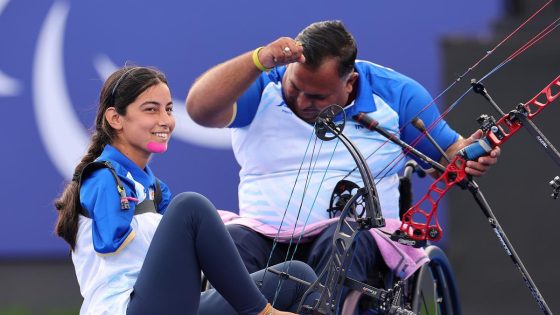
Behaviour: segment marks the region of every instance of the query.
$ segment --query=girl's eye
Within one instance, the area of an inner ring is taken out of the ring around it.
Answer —
[[[173,107],[170,107],[166,108],[166,111],[170,113],[174,111]]]

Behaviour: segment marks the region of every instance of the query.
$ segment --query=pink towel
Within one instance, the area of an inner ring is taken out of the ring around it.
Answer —
[[[406,279],[423,265],[429,261],[423,249],[415,248],[391,241],[387,235],[378,229],[370,229],[369,231],[373,236],[377,243],[378,247],[385,262],[390,269],[401,279]],[[284,228],[279,233],[277,228],[263,223],[255,219],[242,217],[232,212],[222,210],[218,210],[221,218],[226,225],[233,224],[242,225],[268,237],[273,238],[277,237],[279,243],[287,243],[292,239],[297,240],[303,232],[301,242],[305,243],[311,240],[331,224],[339,219],[336,218],[325,220],[312,224],[306,226],[304,231],[302,226],[295,229],[291,227]],[[399,220],[391,219],[386,219],[386,226],[380,229],[387,233],[392,233],[400,227],[401,223]]]

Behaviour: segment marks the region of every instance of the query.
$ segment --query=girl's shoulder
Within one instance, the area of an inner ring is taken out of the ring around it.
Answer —
[[[121,166],[113,162],[109,161],[94,161],[85,166],[79,178],[79,183],[82,188],[85,187],[94,185],[95,186],[102,186],[104,187],[108,185],[116,186],[123,186],[122,179],[126,177],[126,172],[122,175],[123,171]]]
[[[119,200],[122,194],[126,194],[130,190],[131,186],[126,177],[126,172],[123,174],[122,166],[110,161],[94,161],[86,166],[82,172],[78,182],[79,183],[80,199],[83,206],[90,206],[98,201],[100,197],[106,198]]]

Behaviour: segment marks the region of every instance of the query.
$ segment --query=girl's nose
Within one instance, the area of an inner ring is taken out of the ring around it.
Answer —
[[[166,111],[162,111],[162,114],[160,115],[159,124],[161,126],[166,126],[172,128],[174,124],[175,120],[175,119],[171,114]]]

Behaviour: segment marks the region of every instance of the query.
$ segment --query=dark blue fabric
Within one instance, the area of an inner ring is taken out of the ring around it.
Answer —
[[[238,225],[228,225],[227,230],[231,235],[245,265],[249,272],[253,272],[265,268],[272,249],[273,240],[245,227]],[[325,267],[331,254],[333,236],[336,229],[336,223],[333,223],[314,239],[310,242],[298,246],[294,259],[305,262],[314,269],[317,274]],[[373,236],[369,233],[361,233],[358,238],[354,254],[354,259],[351,267],[347,275],[359,281],[365,281],[371,278],[371,274],[377,266],[377,259],[381,257]],[[289,256],[287,253],[289,244],[277,244],[274,252],[272,256],[270,264],[277,264],[286,260],[286,256],[291,257],[294,249],[294,245],[291,246]]]
[[[263,236],[254,231],[239,225],[228,225],[227,228],[235,243],[246,267],[251,272],[265,268],[271,252],[273,243],[272,239]],[[375,241],[372,235],[367,233],[360,233],[355,245],[354,258],[352,264],[347,272],[347,276],[359,281],[371,283],[372,280],[377,280],[380,264],[384,264],[381,257]],[[333,223],[327,228],[311,242],[299,245],[295,254],[295,259],[305,262],[318,274],[325,268],[332,251],[332,242],[337,223]],[[273,253],[270,264],[275,264],[285,261],[286,257],[292,257],[293,249],[294,245],[289,249],[290,253],[288,255],[288,244],[277,244]],[[345,295],[345,291],[343,291],[342,301]]]
[[[134,289],[127,314],[256,314],[262,310],[266,303],[265,296],[271,303],[275,294],[278,280],[277,276],[267,273],[260,293],[255,283],[263,279],[263,271],[255,273],[249,277],[232,241],[214,207],[205,197],[195,193],[181,193],[172,200],[154,236]],[[281,288],[274,308],[296,311],[306,287],[291,281],[285,281]],[[312,269],[303,263],[294,261],[288,265],[274,266],[278,270],[288,270],[290,274],[309,282],[315,281],[316,276]],[[201,269],[217,290],[211,290],[200,295],[200,273]],[[309,303],[317,296],[311,295],[308,298]]]
[[[384,263],[377,260],[382,258],[381,257],[375,241],[371,233],[366,232],[359,234],[355,244],[354,258],[350,267],[347,271],[347,276],[362,282],[368,282],[368,279],[372,279],[379,263]],[[337,225],[335,222],[322,232],[309,246],[306,262],[318,273],[326,266],[332,250],[333,236]]]
[[[274,304],[274,308],[293,312],[297,312],[301,299],[308,286],[289,280],[280,280],[282,282]],[[197,315],[236,314],[234,309],[230,305],[216,290],[212,289],[201,294],[199,311]],[[316,279],[316,275],[310,266],[300,261],[293,261],[272,266],[273,269],[286,272],[291,275],[300,279],[311,283]],[[265,276],[263,270],[251,274],[251,278],[256,282],[260,283],[264,279],[261,290],[269,302],[274,301],[279,280],[277,275],[267,272]],[[304,304],[311,305],[320,296],[317,292],[308,296]]]
[[[264,236],[246,227],[239,225],[228,225],[227,229],[233,239],[239,253],[248,272],[252,273],[265,268],[272,251],[272,239]],[[277,264],[286,261],[288,245],[284,244],[277,244],[271,258],[270,265]],[[298,248],[296,260],[305,260],[306,245],[305,245]]]
[[[264,308],[267,301],[245,269],[232,241],[214,207],[205,197],[195,193],[183,193],[176,196],[171,202],[158,227],[152,241],[132,294],[127,314],[197,314],[200,296],[200,279],[202,270],[216,289],[224,296],[238,314],[256,314]],[[226,314],[217,309],[213,314]]]

